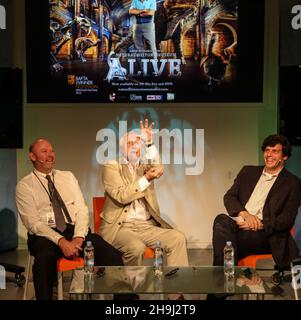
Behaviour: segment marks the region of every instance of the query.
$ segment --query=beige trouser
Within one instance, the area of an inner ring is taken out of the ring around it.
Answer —
[[[123,253],[123,260],[125,265],[142,265],[145,249],[147,247],[155,247],[157,240],[159,240],[166,256],[168,266],[188,266],[188,260],[186,244],[186,238],[182,232],[172,229],[166,229],[155,226],[153,220],[143,221],[136,220],[132,222],[125,222],[118,232],[116,237],[113,242],[112,245]]]

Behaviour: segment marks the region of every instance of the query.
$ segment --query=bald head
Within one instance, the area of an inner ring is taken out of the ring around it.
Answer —
[[[37,139],[30,145],[29,150],[29,158],[32,162],[36,170],[46,174],[50,173],[52,171],[55,161],[55,153],[51,144],[48,140],[42,139]]]
[[[36,145],[42,142],[48,142],[50,145],[50,142],[49,141],[45,139],[39,138],[40,139],[36,139],[34,142],[33,141],[29,147],[29,152],[33,152],[34,149]]]

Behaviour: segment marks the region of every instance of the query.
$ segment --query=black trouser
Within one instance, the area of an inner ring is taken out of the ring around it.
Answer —
[[[35,257],[33,268],[33,277],[36,299],[39,300],[48,300],[52,299],[52,294],[53,286],[56,280],[57,270],[57,260],[64,256],[59,246],[44,237],[28,234],[28,248],[31,255]],[[123,265],[122,256],[121,252],[120,252],[109,244],[98,235],[91,233],[90,228],[82,247],[84,248],[86,241],[92,241],[95,251],[95,265],[104,266],[116,265],[118,266]],[[66,230],[63,232],[58,232],[68,240],[72,240],[74,232],[74,227],[68,224]],[[79,255],[83,258],[84,252],[79,250]]]
[[[213,227],[213,257],[214,255],[213,265],[218,266],[222,266],[224,262],[223,250],[225,246],[227,241],[231,241],[235,251],[235,265],[237,265],[237,261],[249,255],[258,254],[264,254],[271,253],[270,245],[268,239],[264,230],[254,231],[246,231],[239,229],[235,221],[225,214],[219,214],[215,219]]]

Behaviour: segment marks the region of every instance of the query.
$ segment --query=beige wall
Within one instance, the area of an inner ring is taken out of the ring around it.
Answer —
[[[169,128],[173,126],[172,120],[178,119],[182,127],[205,129],[205,165],[204,172],[197,176],[186,176],[184,172],[184,166],[174,165],[166,166],[165,174],[157,184],[158,197],[163,216],[174,226],[186,234],[190,247],[204,247],[211,246],[212,230],[212,224],[215,216],[224,210],[222,198],[224,193],[228,189],[241,166],[245,164],[257,164],[260,158],[259,154],[260,142],[265,135],[275,131],[277,123],[277,52],[277,26],[278,20],[273,13],[277,12],[275,1],[267,0],[270,13],[266,22],[266,44],[265,87],[264,102],[260,104],[204,104],[188,106],[184,105],[161,105],[150,111],[160,128]],[[24,116],[24,149],[18,151],[18,179],[22,177],[31,170],[31,165],[27,159],[27,149],[29,144],[38,137],[45,137],[53,142],[57,155],[57,169],[72,170],[78,179],[90,210],[92,209],[92,196],[103,194],[103,187],[100,181],[100,166],[96,163],[95,152],[100,143],[96,141],[96,134],[99,129],[116,124],[117,119],[122,117],[127,110],[129,121],[136,121],[140,119],[138,114],[145,114],[151,106],[136,105],[139,110],[130,105],[111,105],[107,106],[87,105],[26,105]],[[18,10],[16,22],[19,32],[19,40],[15,44],[15,60],[18,66],[25,66],[24,12]],[[19,227],[20,245],[24,244],[26,233],[20,222]]]
[[[232,112],[227,108],[213,109],[205,108],[201,110],[197,109],[185,108],[185,111],[181,109],[170,110],[168,116],[164,115],[167,111],[153,110],[159,120],[160,128],[169,128],[172,120],[181,119],[186,127],[205,129],[205,167],[202,175],[192,176],[185,176],[185,165],[166,165],[165,174],[157,184],[159,202],[164,216],[170,223],[184,232],[187,236],[191,246],[207,246],[210,242],[212,221],[217,213],[223,211],[222,196],[232,182],[235,175],[244,163],[257,164],[257,150],[258,132],[256,112],[251,109],[232,108]],[[73,171],[79,181],[86,200],[91,209],[93,195],[103,195],[103,189],[100,179],[100,167],[96,161],[96,150],[100,143],[96,141],[96,134],[98,130],[118,123],[114,121],[124,113],[123,109],[116,110],[93,107],[77,107],[73,108],[52,106],[39,108],[35,107],[26,109],[25,118],[25,144],[26,148],[35,138],[44,137],[53,142],[57,155],[57,168]],[[27,149],[18,151],[18,174],[20,178],[31,170],[31,165],[27,158]],[[130,110],[128,119],[139,119],[140,112],[136,110]]]

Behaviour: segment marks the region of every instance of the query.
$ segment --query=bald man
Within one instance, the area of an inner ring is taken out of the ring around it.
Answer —
[[[55,152],[50,142],[43,139],[38,139],[29,147],[29,158],[33,164],[34,170],[18,182],[16,190],[16,201],[19,214],[28,232],[28,248],[31,255],[35,257],[33,268],[33,277],[36,299],[41,300],[51,300],[53,285],[56,279],[56,266],[58,258],[65,257],[71,259],[78,256],[83,257],[83,251],[86,241],[92,241],[95,249],[95,265],[123,265],[121,253],[105,241],[98,235],[92,234],[89,228],[89,213],[77,180],[71,172],[54,170],[55,158]]]

